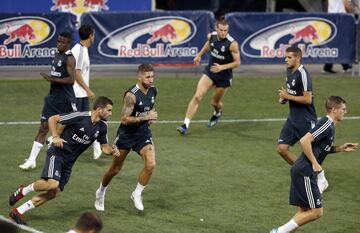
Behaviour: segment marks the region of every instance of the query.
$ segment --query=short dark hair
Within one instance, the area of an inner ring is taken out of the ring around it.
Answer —
[[[225,20],[225,16],[221,16],[216,20],[216,24],[214,25],[218,26],[219,24],[224,25],[228,25],[228,23],[226,19]]]
[[[138,72],[145,72],[154,71],[154,68],[152,64],[142,64],[138,66]]]
[[[108,105],[113,105],[113,101],[110,99],[104,96],[99,96],[95,101],[93,106],[93,110],[95,110],[100,107],[100,108],[104,108]]]
[[[300,57],[302,57],[302,51],[297,47],[295,47],[291,46],[293,47],[288,47],[286,50],[286,52],[291,52],[295,54],[295,56]]]
[[[331,96],[326,100],[325,107],[328,114],[331,110],[331,109],[339,107],[342,104],[346,104],[346,102],[342,97],[338,96]]]
[[[59,35],[60,36],[68,39],[69,44],[71,44],[72,40],[72,34],[69,32],[65,32],[67,31],[63,32],[60,32]]]
[[[85,40],[89,38],[94,32],[94,30],[92,26],[90,25],[84,24],[83,26],[82,24],[78,31],[79,32],[79,36],[81,40]]]
[[[94,213],[88,212],[84,212],[79,218],[77,221],[75,228],[82,231],[88,231],[93,230],[97,233],[100,232],[103,226],[102,221],[99,216]]]

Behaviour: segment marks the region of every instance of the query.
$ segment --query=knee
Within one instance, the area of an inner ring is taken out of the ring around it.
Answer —
[[[279,144],[278,146],[277,144],[277,151],[279,155],[284,156],[287,154],[288,150],[288,148],[284,146]]]
[[[48,191],[47,192],[49,199],[50,201],[50,199],[54,199],[58,194],[59,193],[59,189],[57,188],[53,189]]]
[[[203,95],[199,94],[195,94],[193,97],[193,101],[198,104],[202,101]]]
[[[323,208],[316,208],[315,210],[314,208],[313,215],[313,219],[315,220],[321,218],[323,215]]]
[[[155,168],[156,164],[156,161],[154,160],[150,161],[147,161],[145,165],[145,169],[149,172],[152,173]]]
[[[59,186],[59,181],[51,179],[50,178],[47,182],[48,186],[48,190],[50,191],[55,190],[57,190]]]
[[[122,168],[122,164],[117,164],[119,165],[114,165],[110,167],[109,172],[112,176],[114,176],[118,174]]]

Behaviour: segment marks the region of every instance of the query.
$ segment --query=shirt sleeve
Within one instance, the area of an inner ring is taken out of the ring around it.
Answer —
[[[86,117],[90,116],[90,113],[88,112],[71,112],[73,113],[68,113],[60,114],[60,119],[59,123],[63,124],[64,125],[69,125],[74,124],[78,122],[83,118],[81,117]]]
[[[316,125],[313,129],[310,130],[310,132],[314,138],[315,141],[319,141],[329,135],[331,132],[332,121],[328,118],[322,118]]]
[[[75,69],[78,70],[82,70],[84,63],[84,51],[83,47],[78,44],[74,46],[71,51],[72,51],[73,54],[75,58],[76,62],[76,64]]]
[[[107,124],[105,123],[103,123],[101,127],[100,133],[97,138],[97,141],[101,144],[108,144],[108,143],[109,139],[108,141],[107,130],[108,132],[107,128]]]

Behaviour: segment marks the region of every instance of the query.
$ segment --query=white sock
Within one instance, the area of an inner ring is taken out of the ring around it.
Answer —
[[[146,186],[141,185],[138,181],[136,188],[134,192],[139,195],[141,195],[142,192]]]
[[[298,228],[299,227],[297,223],[296,223],[292,218],[289,222],[278,228],[278,233],[288,233]]]
[[[93,148],[100,148],[101,150],[100,144],[96,139],[93,143]]]
[[[23,188],[22,193],[24,196],[28,194],[29,193],[34,191],[33,183],[31,183],[31,184]]]
[[[99,187],[98,191],[99,190],[101,194],[105,194],[107,187],[108,186],[103,186],[101,182]]]
[[[214,110],[213,115],[219,117],[221,115],[221,111],[217,111],[219,112],[215,111]]]
[[[186,128],[189,128],[189,125],[191,120],[189,118],[185,118],[184,121],[185,126],[186,124]]]
[[[35,161],[36,161],[36,159],[39,153],[43,146],[44,145],[36,141],[34,141],[31,151],[30,155],[28,159],[28,160]]]
[[[322,170],[318,175],[318,180],[323,181],[325,181],[326,180],[324,170]]]
[[[23,214],[28,211],[34,208],[35,208],[35,207],[31,200],[28,201],[24,203],[24,204],[17,208],[17,211],[21,214]]]

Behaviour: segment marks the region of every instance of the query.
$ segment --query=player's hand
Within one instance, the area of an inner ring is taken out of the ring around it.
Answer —
[[[314,172],[319,173],[323,170],[320,164],[318,163],[314,164],[312,166]]]
[[[53,143],[56,147],[63,148],[64,143],[67,143],[67,141],[66,141],[61,138],[57,136],[58,137],[53,137]]]
[[[114,156],[119,157],[120,156],[120,152],[116,145],[112,145],[111,154]]]
[[[340,151],[343,152],[350,152],[355,151],[358,147],[358,143],[344,143],[344,144],[340,146]]]
[[[96,97],[95,93],[91,90],[90,89],[86,91],[87,95],[89,99],[94,100]]]
[[[285,88],[283,87],[281,87],[278,91],[279,100],[280,99],[287,100],[287,96],[288,94]]]
[[[201,61],[201,57],[198,55],[196,55],[193,61],[195,62],[193,63],[197,66],[199,66]]]
[[[278,102],[281,104],[286,104],[287,103],[287,99],[279,98]]]
[[[147,120],[156,120],[158,117],[158,113],[154,110],[156,109],[154,109],[150,110],[147,114]]]
[[[50,81],[50,78],[46,73],[42,72],[40,74],[45,80]]]
[[[217,63],[215,63],[210,67],[210,71],[214,73],[217,73],[222,71],[223,70],[223,66]]]

